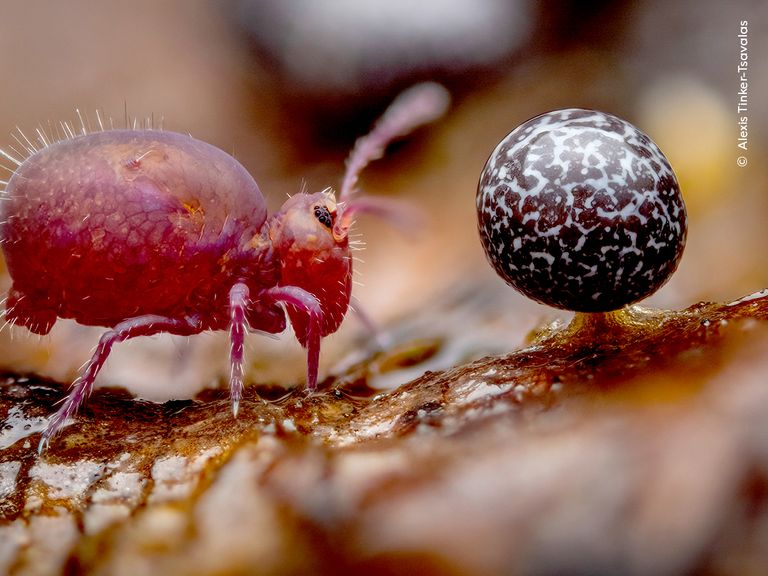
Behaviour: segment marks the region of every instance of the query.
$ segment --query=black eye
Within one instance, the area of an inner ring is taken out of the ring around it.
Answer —
[[[314,206],[314,215],[322,224],[328,228],[331,228],[333,224],[331,214],[327,207],[323,206]]]

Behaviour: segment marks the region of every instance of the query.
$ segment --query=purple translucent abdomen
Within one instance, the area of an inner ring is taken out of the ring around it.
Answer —
[[[94,133],[54,144],[30,156],[17,170],[7,186],[7,198],[0,207],[0,237],[13,284],[7,305],[10,320],[45,334],[57,317],[72,318],[83,324],[111,326],[124,319],[146,313],[175,317],[196,313],[209,325],[220,323],[213,318],[226,308],[226,293],[245,267],[262,268],[252,280],[258,285],[274,283],[266,256],[248,245],[258,235],[267,215],[265,203],[255,181],[236,160],[219,149],[185,135],[170,132],[119,130]]]

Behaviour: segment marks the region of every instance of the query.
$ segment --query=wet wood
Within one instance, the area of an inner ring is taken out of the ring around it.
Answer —
[[[679,312],[651,312],[636,308],[619,315],[576,317],[570,326],[552,325],[531,336],[534,343],[503,356],[490,356],[433,372],[425,368],[462,338],[469,301],[457,305],[435,302],[446,319],[455,318],[454,331],[393,333],[386,348],[327,378],[317,394],[249,386],[237,420],[233,419],[225,391],[209,391],[190,401],[156,404],[136,401],[115,388],[97,390],[80,415],[40,458],[36,452],[38,433],[65,388],[56,383],[7,374],[0,388],[0,515],[0,572],[13,574],[75,572],[122,574],[320,573],[531,574],[675,574],[679,573],[746,574],[766,565],[768,422],[768,295],[761,293],[730,304],[699,304]],[[422,371],[421,375],[390,391],[373,390],[373,385]]]

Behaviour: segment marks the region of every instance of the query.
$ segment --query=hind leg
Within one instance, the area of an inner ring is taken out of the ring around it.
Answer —
[[[84,401],[90,395],[96,377],[110,353],[113,344],[138,336],[146,336],[162,333],[168,333],[180,335],[188,335],[200,332],[200,327],[196,320],[191,318],[178,319],[154,315],[145,315],[128,319],[118,324],[112,329],[104,333],[100,339],[95,352],[87,363],[81,375],[74,381],[70,392],[59,409],[49,421],[42,435],[38,448],[39,454],[45,449],[53,436],[59,432],[69,418],[73,416]]]

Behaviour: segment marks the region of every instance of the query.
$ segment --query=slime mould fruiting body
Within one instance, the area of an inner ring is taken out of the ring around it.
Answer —
[[[28,141],[29,155],[24,161],[5,151],[2,156],[18,165],[7,184],[0,207],[0,237],[12,283],[6,303],[5,319],[39,334],[47,334],[58,318],[71,318],[83,324],[109,327],[63,405],[49,422],[41,438],[41,450],[85,400],[114,343],[137,336],[164,332],[188,336],[206,330],[230,330],[232,412],[237,413],[243,386],[243,352],[245,331],[282,332],[289,318],[299,341],[307,350],[307,388],[316,388],[321,338],[337,330],[348,309],[352,283],[349,231],[356,214],[374,208],[380,213],[386,204],[355,195],[358,174],[371,161],[381,156],[390,141],[441,115],[447,106],[447,92],[435,84],[422,84],[400,95],[366,137],[359,139],[350,156],[338,199],[332,191],[295,194],[271,217],[256,182],[234,158],[215,147],[182,134],[150,130],[111,130],[86,133],[54,143],[42,137],[39,149]]]
[[[526,121],[507,135],[491,154],[481,174],[476,199],[479,233],[487,258],[498,274],[509,284],[532,299],[559,308],[582,312],[609,312],[642,299],[659,289],[677,268],[684,249],[687,232],[687,214],[677,181],[665,156],[646,134],[620,118],[596,110],[566,109],[546,113]]]

